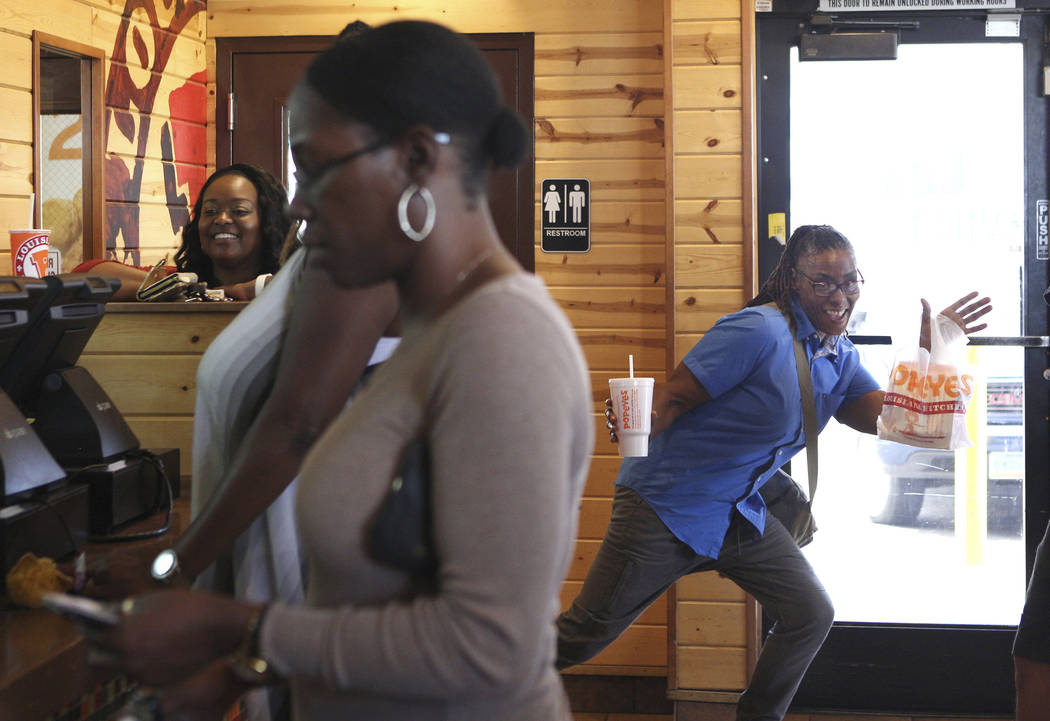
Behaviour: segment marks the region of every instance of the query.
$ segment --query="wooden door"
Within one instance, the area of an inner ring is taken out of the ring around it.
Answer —
[[[216,166],[221,167],[234,162],[252,163],[268,170],[279,178],[287,178],[284,151],[287,97],[313,57],[332,43],[333,36],[304,37],[220,38],[216,40],[217,61]],[[534,271],[534,159],[530,156],[518,170],[501,170],[492,175],[488,195],[492,215],[504,243],[527,270]],[[528,33],[468,35],[479,46],[500,80],[505,102],[521,114],[530,132],[534,125],[533,94],[533,35]],[[231,105],[234,123],[230,123]]]

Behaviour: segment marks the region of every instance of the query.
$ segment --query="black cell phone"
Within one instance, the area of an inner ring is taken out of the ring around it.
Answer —
[[[41,597],[44,607],[54,612],[76,620],[98,625],[111,626],[118,624],[120,620],[120,616],[113,604],[103,603],[89,598],[60,593],[46,593]]]

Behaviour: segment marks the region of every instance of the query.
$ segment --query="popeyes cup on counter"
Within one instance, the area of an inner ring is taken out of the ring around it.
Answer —
[[[57,259],[57,250],[52,256],[52,264],[49,269],[49,243],[50,229],[26,229],[24,230],[10,230],[11,253],[13,272],[14,276],[21,276],[39,278],[49,274],[54,274],[58,272]]]
[[[619,456],[624,457],[632,457],[647,456],[651,421],[654,378],[633,377],[633,355],[630,364],[630,377],[609,379],[613,413],[616,419]]]

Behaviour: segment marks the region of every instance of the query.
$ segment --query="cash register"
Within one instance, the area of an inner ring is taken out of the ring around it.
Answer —
[[[75,364],[104,313],[105,304],[119,286],[119,281],[79,273],[37,279],[16,277],[0,278],[0,463],[2,478],[0,511],[0,559],[5,573],[25,551],[60,559],[86,540],[105,540],[120,526],[158,510],[178,495],[178,450],[172,449],[156,454],[140,449],[140,443],[111,399],[87,370]]]

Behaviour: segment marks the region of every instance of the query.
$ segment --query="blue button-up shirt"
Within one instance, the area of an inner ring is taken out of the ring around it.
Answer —
[[[668,429],[651,439],[648,457],[624,459],[616,482],[634,489],[646,500],[672,533],[701,555],[717,558],[735,508],[762,533],[765,527],[765,505],[757,490],[788,460],[805,447],[801,403],[792,337],[785,316],[774,306],[747,308],[719,319],[682,360],[712,398],[678,417]],[[796,300],[793,308],[798,332],[810,360],[818,428],[823,428],[836,411],[880,386],[861,364],[857,349],[845,336],[830,344],[823,340]],[[824,354],[813,355],[824,346]]]

